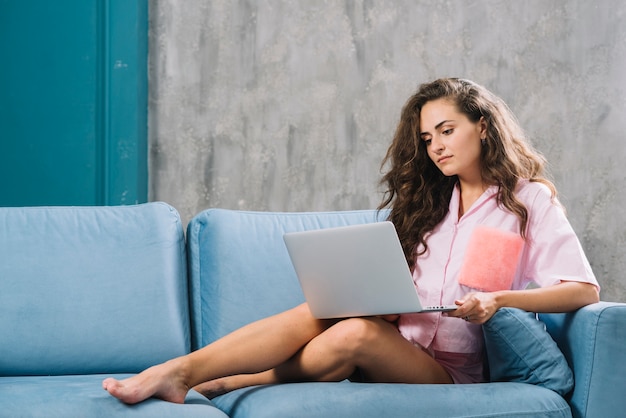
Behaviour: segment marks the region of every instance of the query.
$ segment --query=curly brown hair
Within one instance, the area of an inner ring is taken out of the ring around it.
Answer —
[[[474,123],[484,118],[487,128],[486,140],[481,152],[481,172],[484,184],[498,185],[497,202],[520,219],[520,235],[525,238],[529,215],[526,207],[514,196],[519,179],[541,182],[551,190],[552,196],[556,198],[556,190],[552,182],[544,176],[546,160],[527,140],[515,117],[504,101],[485,88],[471,81],[457,78],[444,78],[420,85],[419,89],[405,104],[392,142],[381,165],[383,171],[388,164],[389,168],[380,181],[387,188],[378,210],[391,207],[389,218],[395,225],[409,266],[413,270],[417,257],[429,250],[426,241],[427,236],[447,215],[452,192],[458,180],[457,176],[445,177],[428,156],[425,143],[420,137],[420,111],[427,102],[443,98],[449,100]]]

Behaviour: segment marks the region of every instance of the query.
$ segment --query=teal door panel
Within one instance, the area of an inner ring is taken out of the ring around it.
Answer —
[[[109,205],[139,203],[147,201],[147,2],[126,0],[0,0],[0,206],[69,205]]]

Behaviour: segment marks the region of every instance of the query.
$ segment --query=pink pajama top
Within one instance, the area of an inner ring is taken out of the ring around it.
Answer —
[[[523,246],[511,288],[513,290],[523,290],[532,282],[541,287],[553,285],[563,281],[574,281],[598,284],[579,242],[561,207],[552,200],[549,189],[541,183],[520,181],[515,195],[527,208],[529,215],[526,241]],[[428,253],[418,257],[413,277],[422,305],[449,305],[466,294],[477,290],[458,283],[458,277],[471,234],[476,226],[483,225],[519,234],[519,221],[516,215],[499,206],[496,199],[497,185],[489,188],[459,220],[460,191],[458,186],[454,189],[449,206],[449,212],[444,219],[427,237]],[[399,321],[399,330],[406,339],[432,353],[452,353],[466,355],[468,362],[482,358],[483,342],[481,326],[468,323],[458,318],[444,316],[440,313],[402,314]]]

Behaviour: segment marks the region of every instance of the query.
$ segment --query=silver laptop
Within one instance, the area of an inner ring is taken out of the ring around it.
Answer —
[[[359,225],[286,233],[284,239],[286,245],[307,302],[315,318],[338,318],[405,313],[412,313],[456,310],[457,306],[445,306],[423,307],[420,302],[394,226],[390,221]]]

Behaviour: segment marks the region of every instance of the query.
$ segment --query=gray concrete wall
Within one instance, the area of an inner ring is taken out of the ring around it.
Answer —
[[[442,1],[377,0],[313,1],[154,0],[150,2],[150,103],[149,108],[150,172],[150,199],[171,202],[186,221],[204,208],[215,207],[252,210],[305,211],[375,208],[380,200],[380,162],[389,143],[402,106],[419,83],[443,76],[461,76],[482,83],[507,101],[539,149],[547,156],[560,195],[603,288],[602,299],[626,301],[626,228],[622,211],[626,201],[623,134],[626,129],[626,3],[620,0]]]

